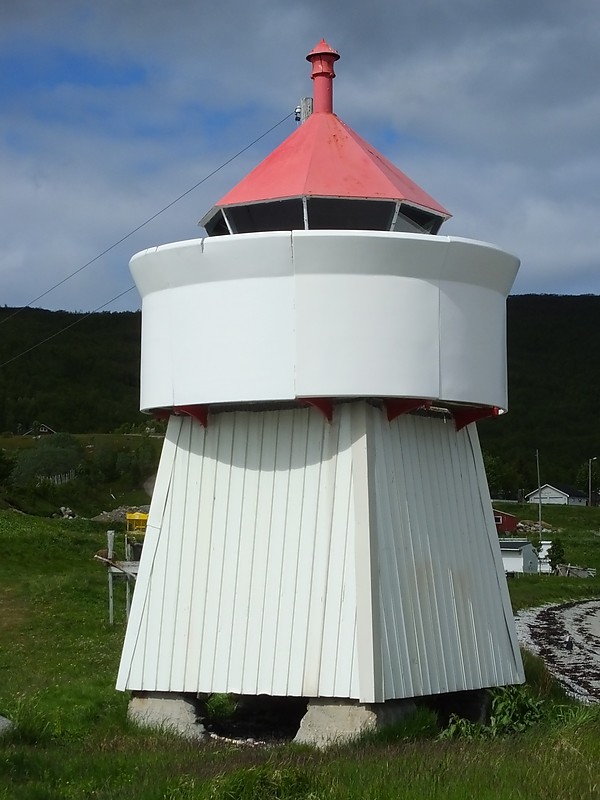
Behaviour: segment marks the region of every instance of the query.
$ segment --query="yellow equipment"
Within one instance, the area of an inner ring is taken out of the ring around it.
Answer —
[[[126,529],[127,533],[145,533],[149,514],[141,512],[126,512]]]

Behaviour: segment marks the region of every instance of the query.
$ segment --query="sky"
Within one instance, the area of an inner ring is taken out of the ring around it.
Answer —
[[[518,256],[523,262],[512,293],[600,294],[600,4],[595,0],[528,2],[524,0],[419,0],[362,0],[219,0],[159,0],[1,0],[0,13],[0,305],[83,311],[138,309],[140,300],[127,267],[131,255],[150,246],[203,236],[198,220],[232,187],[297,127],[292,112],[302,96],[311,95],[310,66],[304,57],[323,36],[340,54],[334,86],[335,112],[453,214],[440,233],[489,241]],[[226,162],[275,125],[275,129],[221,169]],[[163,213],[157,213],[186,192],[186,196]]]

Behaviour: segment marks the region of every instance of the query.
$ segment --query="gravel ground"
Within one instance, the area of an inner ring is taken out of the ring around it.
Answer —
[[[586,703],[600,703],[600,600],[591,600],[582,602],[559,605],[549,605],[520,612],[516,617],[517,634],[521,645],[543,658],[549,670],[565,687],[569,693]],[[567,636],[572,641],[572,651],[566,648]]]
[[[92,521],[102,522],[107,524],[114,523],[125,523],[126,519],[126,514],[130,512],[136,512],[149,513],[150,505],[146,505],[142,506],[122,506],[109,511],[104,511],[92,518]]]

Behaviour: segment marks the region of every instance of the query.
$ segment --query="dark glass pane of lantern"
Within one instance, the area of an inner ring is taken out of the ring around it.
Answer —
[[[357,200],[338,198],[308,198],[308,228],[314,230],[323,229],[346,230],[378,230],[383,231],[390,230],[395,208],[395,203],[387,201],[365,200]]]
[[[302,201],[299,197],[293,200],[275,201],[264,203],[258,203],[245,206],[236,206],[227,208],[225,213],[230,221],[233,231],[237,233],[244,233],[264,231],[297,230],[304,230],[304,221]]]
[[[437,234],[443,221],[443,217],[422,209],[416,208],[407,204],[403,203],[400,208],[400,214],[407,218],[418,226],[422,232],[432,234]],[[402,228],[396,226],[394,230],[402,230]]]
[[[205,227],[208,236],[228,235],[229,231],[224,218],[223,213],[220,209],[210,220],[206,222]]]

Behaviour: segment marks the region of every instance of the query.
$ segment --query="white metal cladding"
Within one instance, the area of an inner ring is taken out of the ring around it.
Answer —
[[[160,691],[262,693],[277,695],[358,697],[353,495],[352,486],[352,409],[348,407],[331,426],[317,410],[224,413],[212,416],[206,430],[191,418],[171,417],[149,517],[149,525],[123,651],[117,686],[121,689]]]
[[[290,400],[300,397],[409,397],[506,407],[505,301],[518,269],[519,260],[488,244],[451,237],[372,231],[288,231],[225,236],[175,243],[147,250],[134,256],[129,264],[143,301],[141,408],[148,409],[185,405],[251,401]]]
[[[475,426],[456,433],[453,423],[437,418],[408,415],[389,423],[383,410],[359,401],[337,406],[331,425],[315,410],[219,413],[210,417],[207,430],[191,418],[171,417],[151,507],[149,523],[117,684],[119,689],[182,692],[214,692],[355,698],[366,702],[521,682],[523,675]]]
[[[457,433],[451,421],[405,414],[390,424],[379,411],[371,408],[369,417],[375,468],[374,473],[379,585],[379,623],[382,668],[378,699],[417,696],[522,682],[524,678],[475,425]]]

